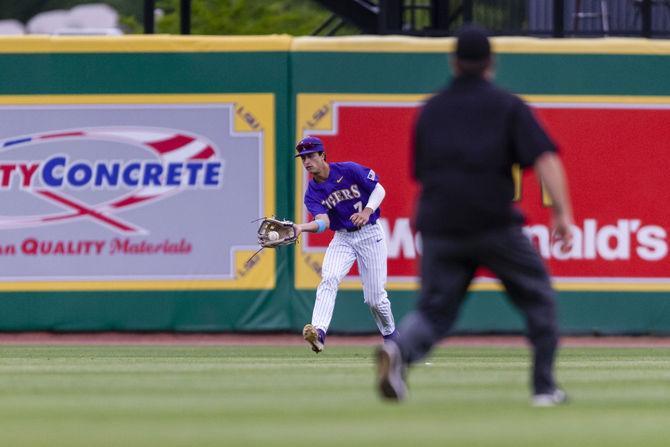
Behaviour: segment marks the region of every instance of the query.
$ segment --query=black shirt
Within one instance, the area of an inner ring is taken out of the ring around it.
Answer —
[[[483,78],[464,76],[453,80],[451,84],[428,101],[420,112],[415,131],[414,175],[422,187],[417,216],[417,229],[424,234],[438,235],[467,234],[523,222],[523,215],[513,206],[514,188],[512,177],[512,164],[518,164],[523,168],[533,165],[539,155],[547,151],[555,152],[557,148],[534,117],[530,109],[520,98],[497,87]]]

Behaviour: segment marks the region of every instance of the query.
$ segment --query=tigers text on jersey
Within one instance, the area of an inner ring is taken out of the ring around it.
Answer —
[[[329,163],[330,170],[328,178],[324,182],[318,183],[312,178],[309,183],[304,199],[304,203],[308,211],[314,216],[321,214],[327,214],[330,220],[330,229],[334,231],[341,230],[352,230],[356,229],[355,225],[349,220],[352,214],[363,210],[379,180],[377,176],[373,170],[352,162],[341,162],[337,163]],[[380,216],[379,208],[370,216],[369,223],[374,224]]]

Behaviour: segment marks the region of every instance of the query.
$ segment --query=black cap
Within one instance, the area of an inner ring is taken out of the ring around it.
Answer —
[[[475,25],[465,25],[457,34],[456,57],[463,60],[479,61],[489,57],[491,53],[490,43],[485,29]]]

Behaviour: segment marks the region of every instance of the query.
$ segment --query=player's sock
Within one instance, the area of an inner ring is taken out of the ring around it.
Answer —
[[[395,341],[397,341],[399,337],[399,333],[398,333],[397,329],[393,329],[395,330],[391,333],[387,335],[383,335],[383,339],[386,341],[390,340]]]

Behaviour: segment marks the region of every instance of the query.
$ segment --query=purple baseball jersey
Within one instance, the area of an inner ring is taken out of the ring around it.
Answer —
[[[310,180],[304,199],[304,203],[308,211],[314,216],[321,214],[327,214],[330,220],[330,229],[334,231],[341,230],[355,230],[356,226],[349,220],[354,213],[362,211],[368,202],[371,193],[379,181],[378,177],[373,170],[352,162],[341,162],[339,163],[329,163],[330,169],[329,177],[323,183],[317,183],[314,179]],[[380,207],[370,216],[369,223],[374,224],[380,216]]]

